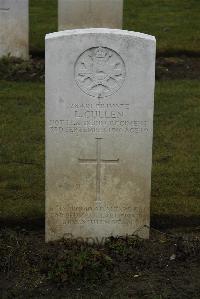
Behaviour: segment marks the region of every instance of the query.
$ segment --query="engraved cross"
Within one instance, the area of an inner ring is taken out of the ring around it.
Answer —
[[[96,138],[96,159],[79,159],[79,162],[82,164],[96,164],[96,201],[101,201],[101,165],[104,164],[114,164],[119,163],[119,159],[108,160],[104,159],[101,158],[101,140],[104,138]]]

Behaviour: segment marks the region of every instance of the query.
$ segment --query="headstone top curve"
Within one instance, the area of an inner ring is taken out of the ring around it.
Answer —
[[[83,34],[81,35],[88,34],[113,34],[133,37],[142,39],[156,41],[155,37],[154,36],[138,32],[131,31],[118,29],[102,28],[91,28],[87,29],[78,29],[66,30],[52,33],[46,34],[45,39],[46,40],[53,39],[65,36],[71,36],[78,35]]]

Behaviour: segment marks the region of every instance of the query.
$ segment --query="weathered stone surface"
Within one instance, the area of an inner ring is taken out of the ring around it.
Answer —
[[[72,29],[81,28],[117,28],[121,29],[123,21],[123,0],[58,0],[58,30]]]
[[[29,1],[27,0],[0,0],[0,29],[1,27],[0,34],[0,57],[7,55],[24,58],[24,59],[28,58],[29,44],[28,42],[29,38],[29,11],[28,13]]]
[[[143,237],[148,237],[148,229],[139,229],[145,225],[149,225],[150,215],[150,201],[152,148],[155,56],[155,38],[144,34],[119,30],[105,29],[83,29],[81,30],[70,30],[46,35],[46,241],[53,240],[63,237],[82,238],[86,240],[97,240],[102,243],[107,236],[113,236],[131,234],[138,230],[138,234]]]

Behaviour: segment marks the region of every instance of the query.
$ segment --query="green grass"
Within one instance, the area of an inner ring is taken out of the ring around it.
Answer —
[[[170,81],[166,82],[162,81],[157,84],[155,108],[154,137],[154,151],[153,162],[152,185],[152,213],[158,214],[183,215],[189,216],[196,215],[200,215],[200,184],[199,186],[200,171],[199,167],[200,163],[200,157],[199,153],[200,143],[199,133],[200,129],[200,108],[199,101],[200,87],[198,81]]]
[[[198,81],[183,81],[162,81],[157,83],[155,107],[154,151],[153,158],[152,189],[152,215],[180,215],[188,217],[200,215],[200,189],[199,182],[200,172],[199,168],[200,162],[199,154],[200,142],[199,134],[200,128],[200,111],[199,98],[200,87]],[[1,105],[0,114],[1,119],[0,176],[0,218],[4,219],[8,218],[17,219],[44,217],[44,83],[12,82],[0,81],[0,101]]]
[[[200,48],[200,39],[199,41],[200,29],[199,15],[200,13],[200,0],[124,0],[124,29],[125,29],[147,33],[156,36],[157,42],[158,52],[192,52],[197,53]],[[46,33],[57,31],[57,0],[30,0],[30,48],[32,53],[44,52],[44,37]]]
[[[44,88],[43,84],[36,83],[10,83],[5,81],[0,83],[1,123],[1,131],[0,161],[1,165],[0,170],[0,209],[1,213],[0,216],[18,218],[27,216],[32,217],[43,215],[44,209]]]
[[[57,31],[57,0],[30,0],[30,49],[31,53],[35,53],[37,54],[41,52],[44,52],[44,42],[45,34]]]
[[[138,31],[150,34],[155,36],[157,40],[157,46],[158,52],[198,52],[200,49],[200,39],[199,41],[200,27],[199,17],[200,11],[200,0],[125,0],[124,24],[124,28],[130,30]]]

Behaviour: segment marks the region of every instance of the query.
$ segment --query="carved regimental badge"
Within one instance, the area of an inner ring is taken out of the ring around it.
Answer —
[[[77,84],[82,91],[91,96],[101,98],[107,97],[111,95],[115,92],[119,90],[123,83],[125,78],[126,73],[125,69],[125,65],[120,55],[113,50],[105,47],[95,47],[87,50],[80,55],[76,62],[75,67],[75,77]]]

